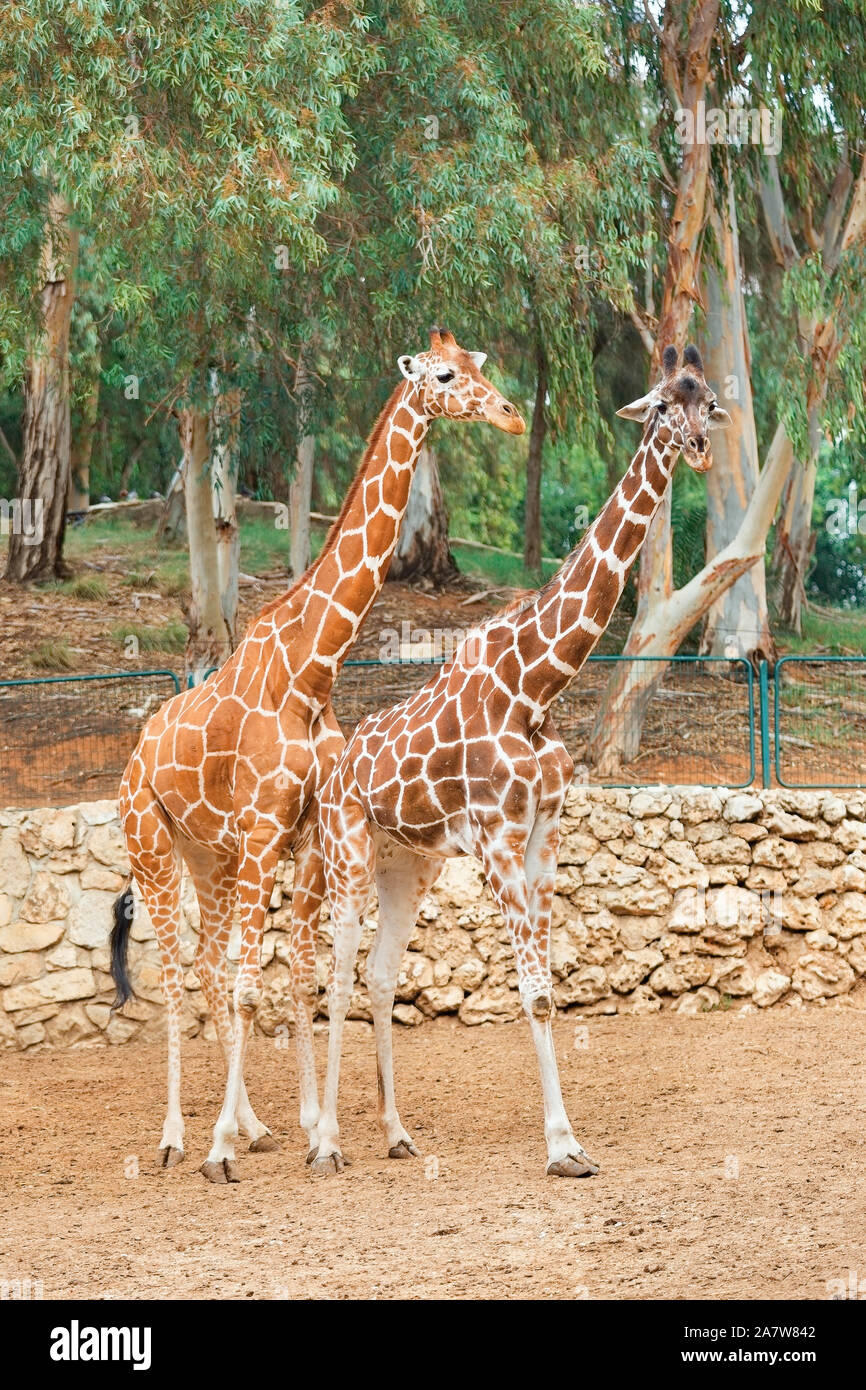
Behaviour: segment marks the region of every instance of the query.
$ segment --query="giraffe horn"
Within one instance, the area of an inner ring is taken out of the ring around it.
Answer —
[[[446,329],[442,328],[440,331],[440,338],[443,345],[455,347],[457,346],[454,336]]]
[[[441,337],[442,330],[438,327],[430,327],[429,333],[431,350],[441,347],[442,344]]]
[[[695,345],[691,344],[686,347],[683,356],[683,363],[692,366],[703,374],[703,365],[701,356],[699,351]]]
[[[675,345],[671,344],[664,349],[662,360],[663,369],[666,375],[669,375],[677,368],[679,355]]]

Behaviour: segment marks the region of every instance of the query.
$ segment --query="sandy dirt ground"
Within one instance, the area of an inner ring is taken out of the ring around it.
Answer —
[[[304,1139],[298,1127],[294,1052],[259,1037],[252,1045],[248,1075],[253,1104],[284,1144],[281,1153],[242,1156],[240,1184],[212,1187],[197,1173],[220,1102],[222,1072],[214,1046],[198,1041],[186,1045],[183,1093],[188,1159],[167,1173],[158,1169],[155,1152],[164,1106],[164,1056],[160,1046],[3,1055],[0,1059],[0,1279],[41,1279],[45,1298],[356,1298],[827,1299],[829,1281],[866,1273],[866,1187],[862,1181],[866,1067],[866,1020],[860,1010],[815,1010],[555,1022],[565,1097],[578,1136],[602,1167],[596,1178],[573,1181],[545,1177],[538,1076],[526,1024],[465,1028],[447,1020],[396,1032],[396,1065],[402,1115],[425,1157],[401,1162],[386,1158],[375,1119],[375,1067],[371,1029],[349,1024],[342,1087],[344,1149],[354,1162],[341,1177],[312,1181],[303,1167]],[[322,1075],[326,1038],[317,1037]]]

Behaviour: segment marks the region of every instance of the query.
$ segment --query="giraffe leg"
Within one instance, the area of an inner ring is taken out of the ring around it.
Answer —
[[[139,885],[158,941],[162,964],[162,984],[167,1006],[168,1076],[167,1110],[159,1150],[163,1167],[168,1168],[182,1161],[184,1154],[184,1126],[180,1098],[181,1068],[181,1021],[184,986],[180,952],[181,915],[180,904],[181,875],[179,858],[168,819],[156,800],[143,785],[136,792],[131,808],[123,818],[132,872]]]
[[[558,841],[558,816],[539,815],[522,855],[514,852],[515,837],[499,834],[494,842],[484,841],[479,849],[490,887],[503,913],[514,946],[521,1000],[530,1025],[541,1077],[544,1108],[545,1139],[548,1157],[547,1173],[556,1176],[581,1177],[597,1174],[598,1168],[574,1137],[563,1101],[552,1031],[553,997],[549,960],[550,916]]]
[[[234,988],[234,1020],[224,1101],[214,1129],[212,1148],[200,1171],[211,1183],[239,1182],[235,1159],[235,1146],[238,1135],[239,1109],[244,1088],[243,1075],[245,1053],[253,1018],[261,996],[261,944],[265,919],[273,888],[279,855],[279,844],[271,833],[258,839],[247,833],[243,838],[238,864],[238,896],[241,912],[242,927],[240,960]]]
[[[320,1113],[314,1051],[313,1019],[318,990],[316,970],[316,950],[321,906],[325,886],[322,856],[317,827],[314,822],[311,835],[294,850],[295,867],[292,900],[292,933],[290,945],[290,984],[294,1009],[300,1096],[300,1124],[308,1138],[308,1163],[315,1158],[319,1142],[318,1129]]]
[[[367,986],[372,1006],[377,1054],[378,1100],[378,1118],[390,1158],[405,1158],[419,1153],[411,1137],[403,1126],[396,1105],[393,1066],[392,1033],[392,1014],[397,980],[403,956],[415,925],[422,900],[440,872],[442,861],[421,856],[382,839],[378,845],[375,879],[379,905],[379,924],[373,946],[367,962]]]
[[[218,855],[201,846],[186,842],[183,848],[184,857],[195,885],[200,909],[201,923],[195,969],[201,983],[227,1068],[231,1052],[232,1026],[228,1004],[227,953],[236,899],[236,860],[234,856]],[[269,1129],[255,1116],[242,1078],[238,1106],[239,1128],[251,1139],[251,1152],[269,1151],[279,1147]]]
[[[318,1152],[309,1167],[312,1177],[325,1176],[342,1171],[346,1161],[341,1152],[337,1107],[343,1030],[352,992],[354,966],[363,926],[363,920],[372,887],[375,855],[372,839],[360,802],[355,795],[347,795],[337,805],[325,804],[320,808],[323,843],[328,840],[331,852],[326,858],[326,875],[334,937],[333,973],[328,992],[329,1014],[328,1060],[323,1102],[318,1129]]]

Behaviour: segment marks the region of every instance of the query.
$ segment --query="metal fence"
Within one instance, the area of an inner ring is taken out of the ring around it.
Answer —
[[[116,796],[120,777],[144,723],[159,706],[181,688],[174,672],[155,671],[15,680],[0,683],[0,806],[59,806],[77,801]]]
[[[866,657],[828,657],[790,656],[779,659],[774,671],[773,724],[776,780],[780,786],[855,788],[866,786]]]
[[[554,721],[584,780],[593,785],[624,786],[660,784],[749,786],[758,777],[765,786],[858,788],[866,786],[866,658],[783,657],[772,672],[762,663],[757,681],[745,658],[593,656],[552,707]],[[0,681],[0,806],[59,805],[116,794],[120,776],[145,721],[180,685],[174,673],[166,670]],[[363,717],[399,701],[430,680],[438,664],[434,659],[396,662],[354,661],[345,664],[334,692],[334,709],[347,735]],[[600,711],[619,708],[604,703],[611,678],[617,672],[644,691],[640,698],[625,702],[617,725],[602,724]],[[600,735],[622,755],[596,766]]]

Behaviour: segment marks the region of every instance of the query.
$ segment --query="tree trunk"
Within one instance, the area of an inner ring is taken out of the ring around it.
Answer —
[[[708,259],[703,272],[707,310],[703,359],[707,379],[718,385],[719,395],[732,418],[731,426],[712,435],[713,466],[706,476],[707,494],[706,558],[709,562],[734,539],[760,475],[750,375],[751,366],[747,324],[742,294],[737,220],[733,189],[729,181],[726,206],[710,215],[721,265],[717,266]],[[755,564],[708,609],[700,649],[702,653],[717,656],[745,656],[755,664],[762,659],[775,660],[775,647],[770,630],[764,565]]]
[[[32,346],[25,370],[23,444],[5,575],[7,579],[23,583],[63,576],[62,556],[70,462],[69,335],[79,237],[70,220],[70,208],[58,198],[52,198],[47,236],[43,254],[43,287],[41,293],[41,322],[38,340]]]
[[[700,304],[699,264],[710,164],[710,146],[699,127],[706,97],[712,39],[719,13],[719,0],[691,0],[687,6],[666,0],[659,54],[665,81],[678,112],[683,114],[682,153],[675,200],[667,235],[667,258],[655,341],[644,326],[640,335],[651,349],[650,380],[658,379],[664,348],[673,344],[682,353],[695,301]],[[603,698],[596,728],[591,739],[591,757],[605,770],[618,763],[635,741],[639,744],[645,710],[657,672],[653,663],[617,663]],[[636,614],[623,653],[637,656],[665,627],[664,613],[674,596],[671,531],[671,490],[669,486],[650,526],[639,559]],[[691,619],[695,623],[706,610],[705,605]]]
[[[637,634],[633,655],[662,658],[673,656],[688,633],[725,591],[755,564],[763,559],[767,534],[792,463],[792,446],[783,425],[778,425],[766,462],[734,539],[685,585],[652,608],[651,621],[631,631]],[[614,673],[606,691],[588,745],[587,758],[602,776],[616,776],[637,756],[647,704],[661,673],[655,661],[615,662]]]
[[[427,579],[435,586],[441,586],[459,573],[448,542],[448,518],[434,450],[425,444],[421,450],[410,490],[407,509],[402,523],[397,546],[388,574],[389,580],[406,580]]]
[[[211,473],[212,502],[217,546],[217,565],[221,611],[233,650],[235,644],[238,605],[240,540],[236,509],[236,488],[238,461],[238,446],[241,403],[240,391],[235,388],[220,394],[217,373],[213,372],[212,382],[215,398],[213,410]]]
[[[289,489],[290,563],[292,578],[297,579],[308,569],[311,559],[310,518],[315,450],[315,438],[309,429],[312,412],[312,383],[306,369],[303,352],[299,355],[295,386],[298,408],[298,443],[295,473]]]
[[[213,507],[213,490],[209,467],[210,459],[208,416],[200,411],[185,408],[180,414],[179,432],[183,458],[184,485],[189,545],[191,597],[187,612],[188,638],[185,659],[187,673],[199,678],[208,667],[220,665],[232,651],[232,634],[225,620],[222,604],[218,546]]]
[[[542,548],[541,539],[541,489],[543,448],[547,431],[546,401],[548,382],[547,363],[543,347],[539,342],[536,352],[536,389],[528,452],[526,488],[524,557],[524,568],[536,581],[540,581]]]
[[[187,536],[186,505],[184,482],[184,466],[182,458],[179,467],[168,488],[157,531],[157,540],[169,542],[185,541]]]
[[[70,462],[70,475],[67,499],[67,512],[75,515],[83,515],[89,510],[90,482],[90,467],[100,393],[100,380],[98,370],[81,408],[81,415],[71,433]]]
[[[666,82],[680,111],[688,113],[691,124],[683,127],[683,155],[678,176],[677,193],[668,231],[666,268],[657,330],[651,353],[650,380],[658,378],[664,348],[672,344],[682,351],[695,302],[700,303],[699,280],[699,249],[703,229],[711,150],[706,139],[697,138],[700,108],[706,97],[711,43],[719,12],[719,0],[693,0],[688,15],[688,32],[684,43],[681,32],[683,7],[668,0],[664,14],[664,40],[659,51]],[[640,644],[642,628],[656,604],[664,601],[672,592],[671,492],[669,488],[647,534],[640,556],[636,618],[624,651],[635,651]]]
[[[777,528],[774,561],[775,594],[780,622],[800,634],[806,577],[815,543],[811,528],[818,458],[822,440],[823,409],[829,378],[844,343],[835,321],[840,298],[828,291],[825,303],[829,306],[826,318],[803,313],[798,322],[799,349],[811,365],[806,394],[809,447],[807,463],[792,472],[785,495],[782,518]],[[849,164],[847,149],[843,150],[827,202],[820,241],[811,249],[820,251],[823,273],[829,282],[843,260],[860,251],[866,241],[866,154],[855,180]],[[779,266],[788,271],[801,260],[792,235],[776,157],[771,154],[759,189],[770,243]]]

